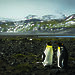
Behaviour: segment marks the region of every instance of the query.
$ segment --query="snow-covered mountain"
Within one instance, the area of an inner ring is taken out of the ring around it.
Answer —
[[[67,21],[70,20],[75,19],[75,14],[73,14],[67,17],[66,18],[65,20]]]
[[[14,19],[6,18],[0,17],[0,21],[5,22],[12,22],[16,20]]]
[[[0,32],[24,32],[35,31],[33,32],[38,31],[43,31],[50,32],[61,31],[62,29],[62,31],[66,28],[75,28],[75,15],[73,15],[75,14],[71,15],[67,17],[65,18],[67,19],[63,18],[66,17],[64,16],[60,19],[61,18],[57,19],[56,18],[56,17],[52,15],[46,15],[42,16],[42,18],[41,19],[37,17],[35,16],[37,15],[32,15],[26,16],[28,17],[24,20],[11,22],[11,21],[8,20],[10,19],[5,20],[1,20],[0,23]],[[5,21],[7,22],[2,22]]]
[[[29,15],[25,17],[25,20],[34,19],[38,19],[40,18],[36,15]]]

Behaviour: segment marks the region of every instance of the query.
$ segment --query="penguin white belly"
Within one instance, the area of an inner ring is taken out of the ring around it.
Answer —
[[[60,47],[58,47],[57,56],[57,63],[58,67],[60,67],[61,68],[59,63],[61,62],[59,62],[60,58],[60,54],[61,56],[60,51]]]
[[[44,66],[48,65],[52,65],[53,59],[53,48],[51,47],[47,47],[44,52],[45,54],[45,59],[43,63]]]

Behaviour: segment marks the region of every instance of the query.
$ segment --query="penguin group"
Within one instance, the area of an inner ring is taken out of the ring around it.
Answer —
[[[56,43],[57,45],[57,55],[56,53],[57,61],[56,59],[57,63],[57,67],[60,68],[67,68],[68,64],[68,53],[63,43]],[[53,60],[54,53],[53,49],[54,50],[51,42],[48,42],[46,45],[46,47],[44,51],[42,56],[43,62],[42,62],[44,66],[52,66],[53,64],[53,62],[54,58]]]

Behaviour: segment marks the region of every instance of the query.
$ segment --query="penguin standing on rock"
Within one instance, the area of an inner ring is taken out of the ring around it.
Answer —
[[[59,68],[67,68],[68,62],[68,53],[64,45],[62,44],[64,43],[58,43],[57,56],[57,64]]]
[[[42,62],[44,66],[51,66],[53,61],[53,48],[51,42],[48,42],[46,46],[46,48],[42,57],[43,58],[43,62]]]

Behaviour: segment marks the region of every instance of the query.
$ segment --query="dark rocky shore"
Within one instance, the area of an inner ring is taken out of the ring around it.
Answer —
[[[75,73],[75,38],[62,38],[64,39],[58,38],[33,38],[31,41],[30,38],[20,37],[16,37],[18,36],[12,37],[8,36],[6,37],[0,37],[0,75],[74,75]],[[68,68],[66,69],[58,69],[57,66],[56,61],[57,63],[56,58],[56,51],[57,45],[53,42],[63,42],[65,46],[68,51],[69,59],[68,64]],[[49,42],[47,41],[52,41],[54,49],[55,54],[54,54],[55,56],[54,57],[53,66],[50,68],[47,67],[47,68],[43,66],[41,62],[42,62],[42,61],[41,57],[43,52],[45,48],[46,42]],[[37,63],[38,62],[40,63]]]

